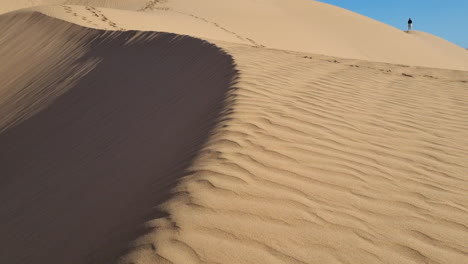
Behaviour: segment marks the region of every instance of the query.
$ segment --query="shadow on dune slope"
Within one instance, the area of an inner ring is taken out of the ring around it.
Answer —
[[[235,82],[237,74],[231,57],[215,46],[201,40],[167,33],[109,32],[86,29],[37,14],[21,14],[0,17],[0,24],[9,26],[0,36],[2,55],[17,50],[0,68],[0,76],[10,76],[0,89],[8,97],[0,104],[10,104],[7,108],[0,106],[0,110],[16,112],[14,117],[21,120],[3,131],[0,136],[0,263],[109,263],[123,251],[130,240],[136,237],[145,220],[162,216],[154,208],[170,196],[170,188],[184,172],[228,107],[228,95]],[[29,106],[38,102],[45,104],[30,110]]]

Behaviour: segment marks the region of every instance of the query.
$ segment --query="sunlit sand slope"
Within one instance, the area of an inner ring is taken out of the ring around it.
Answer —
[[[87,5],[99,7],[105,7],[118,8],[132,10],[137,10],[145,7],[149,3],[154,1],[148,0],[0,0],[0,14],[9,12],[24,8],[26,8],[44,5],[60,5],[64,4],[71,5]]]
[[[164,206],[171,216],[147,223],[156,231],[141,238],[134,243],[136,250],[123,259],[122,263],[454,263],[465,263],[468,255],[468,121],[467,72],[426,69],[339,59],[313,55],[224,44],[218,44],[233,55],[241,71],[233,112],[201,152],[188,175],[175,191],[177,195]]]
[[[307,0],[265,0],[261,1],[247,0],[154,0],[150,1],[136,0],[119,1],[91,0],[74,0],[64,1],[45,0],[29,2],[30,6],[40,4],[53,4],[57,6],[41,7],[38,10],[54,17],[91,27],[115,30],[148,30],[173,32],[202,38],[249,44],[254,46],[297,51],[349,58],[421,66],[464,70],[468,70],[468,56],[465,49],[432,36],[423,39],[417,34],[409,34],[404,31],[350,11],[317,1]],[[84,6],[97,8],[93,12],[83,11]],[[13,10],[13,4],[9,4]]]
[[[0,36],[1,77],[0,128],[0,263],[110,263],[125,250],[130,241],[146,231],[142,229],[144,221],[162,216],[156,206],[168,197],[169,191],[208,137],[227,104],[227,94],[235,80],[236,73],[231,57],[215,46],[202,40],[165,33],[109,32],[87,29],[35,13],[0,16],[0,26],[6,29]]]
[[[467,51],[432,35],[419,32],[407,33],[351,12],[311,0],[225,1],[218,0],[116,1],[17,1],[22,7],[40,4],[62,4],[24,10],[0,16],[0,59],[0,263],[112,263],[135,264],[158,263],[446,263],[465,264],[468,257],[468,71],[468,59]],[[170,33],[142,32],[134,29],[174,32]],[[14,10],[14,4],[0,4]],[[201,37],[210,42],[179,34]]]
[[[227,0],[168,0],[166,1],[154,1],[154,5],[146,9],[146,12],[165,10],[165,12],[182,14],[207,21],[227,29],[241,37],[249,40],[255,45],[261,45],[271,48],[300,51],[349,58],[443,68],[459,69],[468,70],[468,57],[463,48],[457,46],[447,49],[439,49],[430,38],[428,43],[401,30],[364,16],[341,8],[316,1],[308,0],[266,0],[262,1],[244,0],[231,1]]]

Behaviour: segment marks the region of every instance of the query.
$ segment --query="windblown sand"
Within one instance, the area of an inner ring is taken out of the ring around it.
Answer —
[[[163,258],[176,263],[464,263],[467,259],[468,232],[467,161],[467,84],[458,80],[466,80],[467,72],[420,69],[315,56],[304,58],[304,54],[231,45],[221,45],[235,58],[241,71],[233,112],[217,131],[191,167],[192,172],[175,190],[179,193],[165,206],[171,217],[152,221],[150,226],[158,230],[136,241],[137,249],[124,263],[144,263]]]
[[[0,15],[0,56],[0,263],[408,263],[467,263],[468,256],[468,55],[464,49],[434,36],[420,32],[408,34],[356,14],[317,2],[296,0],[287,5],[282,1],[242,1],[234,2],[206,0],[122,1],[39,1],[33,4],[64,4],[68,5],[41,7]],[[357,24],[374,29],[384,37],[369,46],[389,38],[406,45],[411,52],[374,47],[365,54],[359,48],[366,38],[347,35]],[[344,27],[319,25],[311,18],[305,23],[309,29],[335,32],[319,38],[304,35],[305,29],[298,27],[298,9],[313,10],[319,16],[342,16]],[[261,23],[285,9],[280,36],[261,31]],[[19,1],[15,4],[1,4],[3,12],[31,6],[29,1]],[[246,11],[244,21],[229,9]],[[173,32],[145,32],[141,30]]]

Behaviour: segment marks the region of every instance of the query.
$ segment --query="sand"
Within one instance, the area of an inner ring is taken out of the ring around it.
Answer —
[[[434,36],[413,31],[409,34],[403,31],[355,13],[317,1],[305,0],[282,1],[278,0],[259,1],[245,0],[232,1],[206,0],[189,1],[185,0],[149,1],[138,0],[126,1],[76,1],[61,1],[69,6],[68,10],[60,6],[41,7],[33,9],[61,19],[88,27],[122,30],[129,29],[164,31],[212,40],[219,40],[256,46],[357,59],[408,65],[463,70],[468,70],[468,56],[465,49]],[[72,4],[96,6],[105,17],[95,14]],[[56,1],[41,1],[45,3],[56,3]]]
[[[421,31],[407,33],[346,10],[313,1],[216,1],[212,0],[124,1],[76,1],[23,1],[0,5],[2,13],[39,4],[50,4],[1,15],[0,68],[0,263],[411,263],[465,263],[468,258],[468,94],[468,56],[465,49]],[[319,23],[332,17],[331,23]]]
[[[223,47],[236,58],[241,76],[234,112],[211,139],[191,168],[193,172],[175,189],[179,193],[165,207],[171,214],[170,218],[154,220],[149,225],[158,230],[134,242],[138,250],[128,256],[126,263],[148,263],[161,257],[173,263],[464,263],[467,258],[467,171],[466,92],[467,84],[458,80],[465,80],[468,73],[414,68],[315,56],[304,58],[303,54],[272,50],[261,50],[243,46],[230,45]]]
[[[45,44],[30,47],[27,53],[16,53],[7,61],[29,66],[24,69],[8,63],[1,72],[2,80],[10,80],[19,75],[21,79],[1,87],[7,94],[7,103],[2,104],[1,111],[11,113],[1,124],[4,131],[0,135],[0,157],[2,172],[0,182],[1,219],[0,232],[0,263],[95,263],[110,262],[126,248],[128,242],[144,231],[143,222],[162,215],[154,207],[167,198],[172,186],[185,170],[221,115],[223,102],[235,79],[236,71],[231,57],[215,46],[201,40],[167,33],[113,32],[90,30],[33,13],[0,17],[6,21],[17,21],[10,27],[12,34],[4,35],[2,47],[9,51],[25,42]],[[43,64],[44,60],[63,62],[59,70]],[[61,79],[79,72],[83,73],[75,80]],[[33,107],[42,102],[47,105]]]

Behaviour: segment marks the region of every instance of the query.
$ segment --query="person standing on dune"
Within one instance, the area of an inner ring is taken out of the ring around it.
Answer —
[[[412,20],[413,19],[409,18],[408,23],[408,32],[412,30]]]

